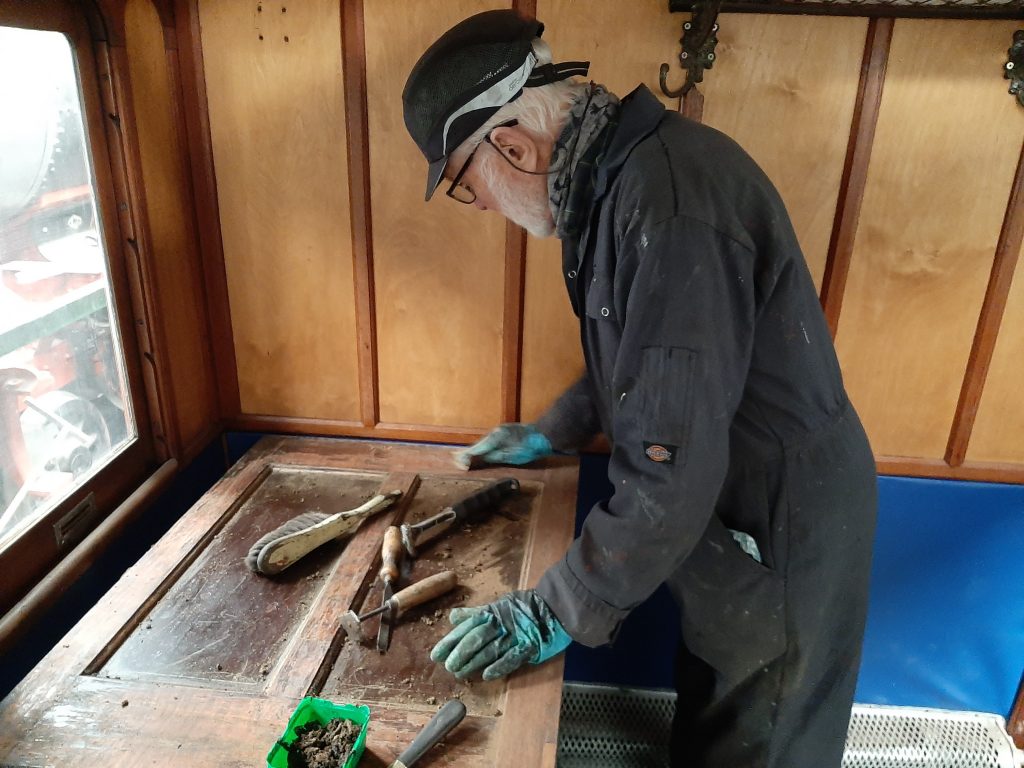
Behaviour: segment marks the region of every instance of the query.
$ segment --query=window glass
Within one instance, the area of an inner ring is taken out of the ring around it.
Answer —
[[[115,318],[75,64],[68,39],[62,33],[0,27],[0,549],[128,445],[137,435],[125,378],[122,348]]]

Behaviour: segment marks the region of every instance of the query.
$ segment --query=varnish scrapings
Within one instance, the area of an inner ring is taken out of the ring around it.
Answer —
[[[286,746],[288,753],[288,768],[341,768],[348,759],[360,732],[360,726],[352,721],[336,718],[323,725],[315,722],[307,723],[295,729],[296,738]]]
[[[376,494],[383,475],[325,470],[274,468],[105,665],[100,675],[127,679],[140,677],[185,678],[226,686],[262,684],[305,612],[313,603],[335,561],[345,547],[345,540],[326,544],[274,578],[262,577],[249,571],[242,560],[252,544],[264,534],[303,512],[332,513],[354,508]]]
[[[390,649],[384,656],[377,652],[375,642],[378,623],[375,618],[364,623],[364,632],[370,640],[362,644],[347,639],[320,695],[332,700],[381,702],[431,707],[453,697],[462,699],[471,714],[492,717],[501,709],[507,681],[483,682],[477,674],[468,682],[458,681],[442,666],[429,661],[429,650],[452,628],[447,617],[452,607],[487,604],[508,591],[518,589],[531,525],[531,511],[537,507],[541,486],[525,482],[519,494],[502,501],[496,509],[473,522],[453,529],[425,546],[413,562],[405,561],[402,586],[445,570],[455,570],[460,585],[449,594],[406,612],[392,629]],[[492,482],[459,477],[424,476],[406,520],[417,523]],[[381,584],[375,581],[359,611],[364,612],[381,604]]]

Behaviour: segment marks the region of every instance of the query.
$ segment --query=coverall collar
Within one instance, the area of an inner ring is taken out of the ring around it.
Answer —
[[[645,85],[641,84],[622,100],[618,126],[607,153],[598,170],[592,203],[596,203],[602,196],[633,148],[642,140],[657,128],[666,111],[664,106]]]

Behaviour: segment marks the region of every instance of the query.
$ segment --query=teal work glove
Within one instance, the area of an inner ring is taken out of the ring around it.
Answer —
[[[455,457],[457,465],[468,469],[473,463],[474,458],[486,463],[497,464],[524,465],[553,454],[553,450],[548,438],[530,424],[508,423],[498,426],[469,448],[456,452]]]
[[[454,627],[430,652],[431,661],[444,664],[446,669],[460,679],[465,679],[478,670],[483,669],[483,680],[493,680],[509,674],[526,662],[537,664],[544,662],[564,650],[572,640],[548,606],[533,590],[510,592],[489,605],[478,607],[454,608],[450,614],[450,620]]]

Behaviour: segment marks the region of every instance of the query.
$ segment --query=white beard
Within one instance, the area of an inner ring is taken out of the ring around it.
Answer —
[[[555,229],[546,192],[547,184],[543,185],[543,195],[537,194],[539,185],[524,183],[511,183],[508,176],[496,171],[500,166],[506,164],[503,159],[496,157],[494,153],[489,153],[484,159],[480,173],[497,206],[498,211],[508,219],[527,230],[533,237],[542,238],[553,236]],[[536,178],[510,168],[512,172],[525,180],[532,180]]]

